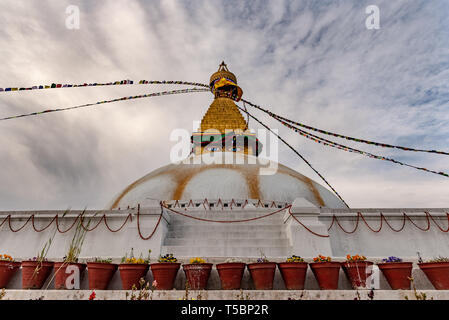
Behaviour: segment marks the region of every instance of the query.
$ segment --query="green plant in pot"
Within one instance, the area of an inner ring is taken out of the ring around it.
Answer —
[[[53,235],[49,239],[44,245],[42,249],[38,252],[37,256],[30,260],[22,261],[22,289],[41,289],[54,267],[54,262],[48,261],[46,257],[55,237],[57,229],[55,228]]]
[[[241,288],[241,283],[246,264],[238,259],[234,258],[229,258],[223,263],[217,264],[216,266],[220,279],[221,284],[221,288],[225,290],[237,290]]]
[[[112,263],[112,258],[107,258],[97,257],[92,260],[87,262],[87,266],[89,282],[89,289],[92,290],[96,289],[101,290],[106,290],[111,280],[117,269],[117,265]]]
[[[96,214],[89,218],[87,225],[88,226],[84,225],[84,218],[85,210],[80,215],[76,227],[74,234],[68,248],[67,253],[64,257],[62,262],[55,262],[54,265],[55,275],[54,273],[55,283],[55,289],[67,289],[67,278],[72,275],[81,277],[80,278],[76,280],[82,281],[80,280],[82,275],[87,265],[78,261],[87,232],[92,220],[96,215]],[[77,281],[73,278],[74,284]],[[71,268],[68,270],[66,269]]]
[[[449,258],[440,256],[428,260],[424,261],[419,257],[421,261],[419,261],[418,266],[425,274],[436,290],[449,290]]]

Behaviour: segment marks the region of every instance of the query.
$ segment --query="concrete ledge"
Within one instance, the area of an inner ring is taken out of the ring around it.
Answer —
[[[370,290],[260,290],[207,290],[189,291],[186,299],[186,290],[158,290],[150,293],[150,300],[289,300],[287,299],[297,300],[371,300],[369,297]],[[3,300],[88,300],[93,290],[6,290]],[[373,300],[416,300],[415,292],[412,290],[375,290]],[[131,291],[121,290],[95,290],[96,296],[96,300],[130,300]],[[449,290],[418,290],[419,295],[425,293],[427,300],[449,300]]]

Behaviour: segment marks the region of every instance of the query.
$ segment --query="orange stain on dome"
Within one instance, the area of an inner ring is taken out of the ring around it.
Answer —
[[[260,166],[257,165],[213,164],[207,165],[171,165],[172,168],[163,167],[136,181],[129,185],[117,198],[110,209],[116,209],[121,201],[127,194],[140,185],[145,182],[156,177],[166,175],[175,180],[175,185],[171,194],[167,193],[167,198],[158,200],[183,200],[183,196],[185,189],[191,180],[197,175],[205,171],[212,169],[227,169],[234,170],[240,173],[245,180],[248,190],[248,199],[272,200],[274,199],[261,199],[261,195],[259,175]],[[278,173],[286,174],[302,182],[308,187],[317,203],[321,206],[325,206],[325,203],[314,183],[310,178],[301,175],[287,167],[280,165],[278,168]]]

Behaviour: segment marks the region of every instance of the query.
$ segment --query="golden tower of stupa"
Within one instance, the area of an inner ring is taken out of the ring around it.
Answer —
[[[213,74],[210,78],[210,87],[211,91],[214,95],[214,100],[208,109],[202,120],[198,132],[194,132],[192,136],[193,150],[195,154],[199,154],[211,152],[219,152],[228,151],[254,155],[258,155],[262,146],[258,141],[255,134],[250,132],[248,125],[234,101],[239,101],[243,92],[237,84],[237,79],[235,75],[229,71],[225,63],[221,62],[218,71]]]

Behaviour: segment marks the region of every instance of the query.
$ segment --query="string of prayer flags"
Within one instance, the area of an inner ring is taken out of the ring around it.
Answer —
[[[20,118],[24,117],[40,115],[42,114],[63,111],[94,106],[101,104],[111,103],[120,101],[136,99],[143,98],[161,96],[176,94],[188,93],[197,92],[204,92],[209,91],[208,89],[194,88],[190,88],[192,89],[187,89],[167,91],[153,93],[133,96],[123,97],[110,100],[106,100],[93,103],[91,103],[65,108],[49,109],[37,112],[6,117],[0,119],[2,121]]]

